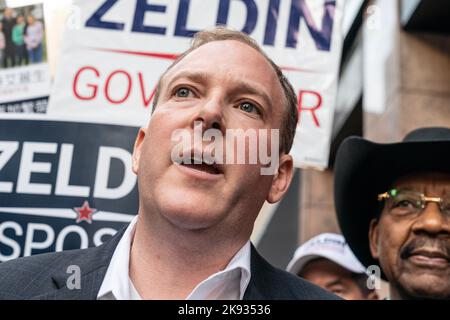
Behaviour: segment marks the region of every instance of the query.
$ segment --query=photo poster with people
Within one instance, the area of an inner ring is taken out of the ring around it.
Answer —
[[[45,28],[43,3],[19,7],[0,7],[0,118],[6,114],[41,114],[46,113],[51,86],[51,75],[48,63]]]

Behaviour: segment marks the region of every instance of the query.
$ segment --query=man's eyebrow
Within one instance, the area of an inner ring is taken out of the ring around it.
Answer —
[[[236,89],[232,90],[238,93],[250,94],[258,96],[262,98],[269,109],[267,112],[271,111],[273,103],[268,94],[263,89],[244,81],[239,81],[235,84],[235,88]]]
[[[176,74],[167,82],[167,86],[174,82],[182,78],[185,78],[191,81],[198,83],[206,83],[208,79],[208,77],[207,73],[203,72],[201,72],[183,71]]]
[[[234,82],[233,93],[241,93],[252,94],[261,97],[265,103],[268,107],[272,107],[273,103],[268,94],[261,88],[257,85],[251,84],[246,81],[242,80],[238,80]],[[197,83],[203,84],[207,83],[210,76],[206,72],[184,71],[176,74],[168,81],[166,85],[168,86],[178,80],[184,78]]]

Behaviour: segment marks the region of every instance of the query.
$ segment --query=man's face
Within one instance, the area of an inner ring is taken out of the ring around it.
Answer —
[[[369,235],[372,255],[379,261],[384,273],[390,282],[392,296],[411,298],[450,298],[450,218],[440,211],[438,204],[434,202],[428,202],[422,212],[415,217],[400,217],[392,213],[394,209],[386,202],[379,221],[373,220],[371,224]],[[428,197],[435,197],[450,196],[450,175],[437,173],[412,174],[394,182],[395,189],[417,191],[424,193]],[[411,204],[403,202],[396,205],[408,208]]]
[[[8,19],[12,18],[13,14],[13,10],[10,8],[6,8],[4,12],[5,19],[6,18]]]
[[[309,281],[347,300],[364,300],[370,298],[365,296],[358,285],[353,273],[350,271],[327,259],[319,258],[307,263],[301,272],[300,276]],[[376,297],[375,292],[372,296]]]
[[[209,228],[220,223],[229,227],[226,231],[238,228],[250,232],[257,214],[266,199],[272,202],[278,201],[291,181],[292,161],[289,155],[281,155],[280,167],[286,167],[287,177],[284,185],[277,184],[274,193],[274,176],[260,175],[261,164],[224,164],[213,168],[205,165],[189,166],[174,163],[171,158],[171,152],[177,142],[171,139],[173,132],[179,128],[194,133],[194,122],[202,122],[203,129],[216,128],[224,134],[226,129],[263,129],[280,128],[285,111],[285,98],[275,72],[268,62],[254,49],[238,41],[227,40],[207,43],[193,51],[167,72],[162,81],[158,103],[147,128],[141,130],[136,141],[133,167],[138,176],[141,208],[146,212],[155,212],[179,227],[190,229],[198,229]]]

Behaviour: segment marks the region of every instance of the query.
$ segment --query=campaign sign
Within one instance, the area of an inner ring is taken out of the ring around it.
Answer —
[[[293,86],[298,96],[299,121],[291,154],[297,167],[327,168],[336,96],[338,73],[343,39],[341,29],[344,0],[138,0],[75,0],[64,35],[60,62],[48,106],[48,114],[63,120],[82,117],[95,122],[141,126],[145,123],[153,103],[159,78],[178,56],[188,48],[194,33],[220,24],[249,34],[280,67]]]
[[[22,120],[0,119],[0,262],[20,257],[47,252],[90,247],[100,245],[128,223],[138,212],[137,176],[132,171],[132,150],[138,127],[55,121]]]

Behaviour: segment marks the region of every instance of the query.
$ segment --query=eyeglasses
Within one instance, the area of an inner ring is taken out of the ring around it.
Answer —
[[[450,195],[442,197],[427,197],[424,193],[415,191],[392,189],[384,193],[378,195],[378,201],[386,200],[386,203],[391,214],[401,217],[414,217],[419,215],[425,208],[428,202],[433,202],[437,203],[443,215],[450,219]]]

